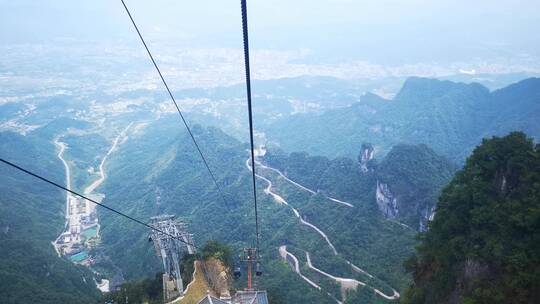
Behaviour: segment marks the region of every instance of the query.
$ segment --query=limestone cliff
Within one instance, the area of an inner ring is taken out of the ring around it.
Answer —
[[[374,156],[374,148],[371,144],[363,143],[361,149],[360,154],[358,158],[358,160],[360,164],[360,168],[362,173],[366,173],[372,171],[373,171],[369,163],[373,158]]]
[[[377,181],[376,192],[376,200],[380,211],[388,218],[394,219],[397,217],[399,212],[397,204],[397,198],[393,195],[388,186],[388,184]]]
[[[378,208],[385,217],[397,220],[419,231],[426,231],[428,223],[433,217],[436,207],[436,202],[442,187],[446,185],[455,171],[455,166],[449,161],[424,145],[396,145],[375,169],[376,185],[375,197]]]

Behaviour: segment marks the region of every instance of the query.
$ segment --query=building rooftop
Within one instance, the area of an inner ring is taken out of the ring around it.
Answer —
[[[267,293],[266,291],[247,291],[243,290],[245,291],[238,291],[235,295],[233,299],[233,304],[269,304],[268,300]]]
[[[227,302],[215,297],[211,296],[212,295],[207,295],[196,304],[230,304],[230,302]]]

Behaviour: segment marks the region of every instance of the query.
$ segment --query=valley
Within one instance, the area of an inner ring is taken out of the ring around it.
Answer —
[[[256,114],[262,123],[256,137],[258,146],[256,159],[257,187],[261,203],[263,267],[266,273],[259,282],[272,295],[279,294],[289,299],[286,303],[305,300],[322,304],[393,303],[400,301],[411,279],[401,265],[412,253],[417,242],[413,236],[433,218],[436,201],[441,189],[456,171],[456,165],[427,146],[419,144],[397,144],[397,139],[389,138],[369,144],[373,137],[345,139],[341,135],[324,139],[334,147],[344,143],[353,146],[355,156],[330,158],[322,154],[309,154],[290,145],[271,130],[275,121],[294,128],[299,117],[317,118],[363,105],[359,104],[335,104],[326,109],[289,113],[282,120],[270,112]],[[179,125],[178,117],[148,91],[121,97],[101,96],[87,106],[61,95],[66,108],[60,113],[52,101],[41,101],[17,118],[19,124],[39,126],[31,130],[19,130],[30,146],[44,147],[56,161],[57,180],[65,180],[65,185],[136,218],[146,219],[162,213],[177,214],[187,221],[197,243],[218,238],[237,250],[252,242],[250,217],[252,213],[249,185],[250,168],[242,133],[235,131],[242,121],[236,103],[221,102],[219,109],[211,109],[213,99],[187,106],[194,133],[225,192],[226,203],[220,199],[187,135]],[[125,282],[150,277],[162,269],[147,241],[148,232],[69,194],[63,193],[58,213],[64,218],[50,238],[58,260],[66,260],[75,267],[83,267],[93,275],[85,279],[104,293]],[[371,100],[376,106],[387,107],[386,101]],[[305,145],[308,151],[323,151],[314,146]],[[19,162],[27,165],[32,163],[23,158]],[[108,100],[123,99],[111,105]],[[312,136],[315,143],[321,138]],[[14,187],[5,193],[17,191]],[[1,134],[12,134],[5,130]]]
[[[96,257],[92,257],[89,252],[100,243],[100,225],[97,210],[98,206],[91,202],[66,191],[66,219],[65,230],[53,243],[55,249],[59,255],[66,256],[74,263],[83,265],[89,267],[93,265]],[[126,139],[127,133],[132,124],[130,124],[125,128],[114,139],[111,146],[107,152],[103,157],[99,165],[98,178],[83,190],[83,194],[100,203],[106,195],[94,192],[106,179],[105,165],[108,158],[117,148],[119,143]],[[70,166],[64,157],[64,152],[68,147],[66,143],[60,141],[62,136],[58,136],[54,141],[59,151],[57,155],[64,166],[66,178],[66,188],[72,189],[72,179]],[[98,283],[96,282],[98,288],[103,292],[108,292],[110,288],[108,279],[103,279]]]

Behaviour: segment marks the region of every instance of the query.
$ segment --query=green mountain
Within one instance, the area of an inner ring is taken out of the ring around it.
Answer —
[[[424,230],[427,222],[433,213],[440,191],[450,180],[456,170],[456,166],[446,158],[438,155],[425,145],[409,145],[401,144],[393,147],[389,153],[381,160],[369,158],[367,166],[363,171],[362,162],[362,155],[368,155],[371,145],[362,145],[358,162],[347,158],[338,158],[333,160],[320,156],[310,156],[304,152],[300,153],[296,152],[289,155],[280,150],[270,150],[263,159],[266,163],[282,171],[288,177],[325,195],[340,198],[344,200],[354,200],[367,194],[373,196],[366,198],[373,206],[377,206],[382,214],[389,219],[396,220],[418,230]]]
[[[538,78],[530,78],[496,91],[492,92],[492,101],[493,111],[495,111],[494,118],[487,129],[500,136],[505,134],[510,130],[520,130],[532,136],[538,141],[540,131],[540,123],[538,123],[538,119],[540,111],[540,93],[539,84],[540,82]],[[490,132],[484,131],[484,137]]]
[[[291,121],[279,126],[284,133],[292,136],[290,148],[299,151],[327,149],[325,153],[287,152],[270,144],[266,153],[258,158],[257,181],[264,275],[258,284],[268,290],[272,303],[336,303],[336,298],[345,303],[385,303],[410,286],[411,278],[402,267],[403,261],[414,252],[416,230],[425,230],[442,187],[449,182],[457,167],[447,158],[458,159],[484,130],[471,131],[478,119],[491,128],[497,123],[504,132],[505,118],[511,113],[520,123],[511,127],[535,129],[532,120],[535,110],[520,112],[518,108],[533,109],[537,99],[529,93],[537,87],[534,79],[492,93],[481,86],[414,78],[409,80],[395,99],[390,102],[372,94],[365,95],[358,104],[317,115],[293,115]],[[147,117],[141,112],[128,112],[122,118],[104,125],[60,117],[42,119],[46,124],[24,136],[13,133],[2,133],[2,155],[60,182],[64,180],[62,164],[58,161],[52,139],[62,133],[62,141],[70,145],[64,154],[71,166],[74,187],[81,190],[97,176],[96,170],[120,130],[127,130],[105,164],[105,180],[96,191],[105,194],[104,203],[144,221],[155,215],[167,213],[186,219],[198,245],[214,239],[227,244],[236,252],[254,241],[254,216],[249,169],[246,165],[249,146],[217,128],[194,126],[193,131],[224,193],[221,197],[192,144],[189,136],[179,125],[178,117],[165,114]],[[95,302],[99,295],[88,269],[78,267],[57,256],[51,244],[62,230],[65,194],[3,168],[0,227],[7,244],[2,257],[6,281],[10,282],[7,303],[21,299],[40,302]],[[149,241],[146,229],[99,208],[101,243],[89,253],[96,258],[92,269],[110,278],[113,286],[124,278],[129,281],[150,279],[163,270]],[[485,104],[509,105],[507,111],[489,112],[479,119],[468,114]],[[364,283],[355,290],[344,287],[336,277]],[[24,284],[43,285],[42,291],[29,295],[26,288],[12,288]],[[347,151],[347,157],[328,157],[330,150]],[[140,283],[154,293],[156,280],[147,280]],[[58,270],[41,273],[27,268],[40,269],[41,265]],[[337,127],[321,126],[316,119],[324,118]],[[305,130],[301,119],[313,119]],[[27,202],[20,210],[12,202]],[[520,103],[510,103],[514,95],[520,97]],[[297,260],[299,276],[291,256]],[[372,144],[364,144],[374,134]],[[17,281],[11,277],[24,273]],[[430,145],[417,144],[425,139]],[[43,277],[52,279],[42,284]],[[137,290],[138,284],[127,285]],[[305,278],[319,287],[315,289]],[[383,129],[381,119],[388,123]],[[444,113],[452,113],[447,120]],[[339,140],[344,133],[347,140]],[[440,156],[442,150],[448,157]]]
[[[387,295],[392,295],[394,289],[401,290],[409,284],[409,278],[401,266],[406,257],[413,253],[415,230],[385,218],[379,210],[376,199],[377,171],[363,173],[359,161],[346,158],[331,159],[300,153],[288,154],[271,150],[259,159],[258,174],[267,180],[257,179],[259,200],[264,274],[259,285],[268,289],[275,303],[336,303],[326,292],[338,299],[342,296],[336,283],[308,268],[305,252],[310,253],[314,265],[332,275],[352,278],[369,284],[350,294],[348,303],[373,303],[383,301],[382,297],[374,295],[372,288],[377,288]],[[131,134],[118,150],[111,155],[107,181],[100,190],[107,195],[103,202],[135,217],[145,219],[161,213],[177,214],[188,222],[198,244],[214,239],[229,245],[236,251],[254,241],[253,212],[249,171],[246,166],[248,146],[214,128],[193,127],[193,131],[209,162],[225,195],[225,202],[218,194],[187,134],[178,129],[176,116],[151,123]],[[121,269],[127,280],[136,280],[151,276],[161,270],[153,249],[148,243],[146,230],[105,211],[99,211],[102,228],[103,247],[112,262]],[[436,175],[435,180],[409,192],[414,193],[436,193],[439,189],[438,181],[447,179],[445,173],[454,170],[447,160],[433,156],[431,151],[419,153],[398,147],[394,154],[407,153],[403,157],[418,157],[415,164],[420,167],[411,171],[408,176],[417,175],[417,170]],[[279,249],[283,246],[298,258],[302,272],[323,287],[322,291],[313,288],[297,275],[281,256]],[[287,201],[288,205],[277,203],[266,191],[268,181],[272,182],[272,190]],[[390,171],[393,165],[404,165],[398,161],[383,160],[380,165]],[[275,170],[280,170],[295,182],[314,190],[312,193],[287,180]],[[315,229],[301,222],[292,208],[299,213],[301,219],[315,226],[327,236],[328,241]],[[348,261],[364,270],[373,277],[353,271]],[[400,175],[412,167],[394,168]],[[421,146],[420,151],[428,148]]]
[[[406,264],[413,273],[414,283],[407,292],[404,303],[538,303],[540,296],[540,148],[522,133],[516,132],[504,137],[495,137],[483,141],[467,160],[464,168],[458,172],[452,181],[443,191],[438,204],[434,220],[430,224],[430,229],[419,237],[421,242],[416,256]]]
[[[59,235],[64,225],[65,193],[14,170],[0,163],[0,243],[0,302],[7,303],[93,303],[100,297],[91,273],[85,267],[77,266],[65,259],[59,258],[51,242]],[[24,166],[31,170],[61,183],[64,178],[62,165],[56,158],[54,145],[50,141],[34,136],[23,136],[17,133],[0,132],[0,150],[3,158]]]
[[[208,161],[225,193],[225,202],[221,199],[188,136],[178,128],[177,116],[153,123],[137,135],[133,135],[111,159],[110,174],[103,190],[107,195],[104,202],[130,215],[144,219],[163,213],[175,214],[185,219],[189,224],[189,232],[194,233],[195,243],[200,244],[213,239],[229,245],[237,252],[241,247],[250,245],[254,241],[253,213],[249,175],[245,162],[248,156],[245,145],[216,129],[210,128],[194,127],[193,131],[205,153]],[[317,290],[312,290],[290,271],[280,258],[274,238],[283,238],[286,231],[283,226],[297,226],[289,212],[263,196],[261,200],[261,224],[263,239],[262,248],[264,260],[265,276],[260,284],[273,291],[275,297],[283,296],[287,303],[304,300],[311,301],[323,296],[319,303],[333,303]],[[103,244],[112,261],[122,269],[126,279],[131,280],[152,276],[162,270],[153,248],[147,241],[148,230],[104,211],[99,213],[103,226]],[[307,235],[306,240],[318,239],[312,235]]]
[[[377,202],[380,208],[386,215],[421,231],[425,230],[427,223],[432,216],[441,190],[451,179],[456,169],[455,165],[444,157],[438,155],[425,145],[409,145],[401,144],[393,147],[381,162],[376,166],[375,173],[377,177]]]
[[[371,94],[365,95],[356,103],[348,107],[329,110],[321,114],[298,114],[286,119],[277,120],[264,129],[269,140],[287,151],[304,151],[314,154],[333,157],[340,156],[356,156],[361,143],[369,142],[374,145],[376,153],[386,154],[395,145],[400,143],[425,144],[440,154],[461,163],[484,136],[502,135],[515,130],[523,130],[535,138],[540,138],[540,125],[536,117],[540,117],[540,78],[531,78],[492,92],[477,83],[468,84],[414,77],[406,80],[400,92],[390,101]]]

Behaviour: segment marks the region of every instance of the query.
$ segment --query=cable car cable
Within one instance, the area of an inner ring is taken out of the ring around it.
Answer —
[[[131,14],[127,6],[123,0],[121,0],[126,12],[130,19],[139,37],[151,60],[156,70],[159,75],[161,80],[164,85],[167,92],[175,106],[177,111],[179,114],[183,123],[187,130],[196,148],[216,187],[224,203],[228,206],[227,200],[226,200],[222,190],[218,183],[216,178],[214,174],[210,168],[208,163],[193,134],[190,127],[186,120],[167,83],[163,76],[161,71],[157,64],[142,35]]]
[[[47,183],[68,192],[91,202],[112,212],[146,227],[150,229],[158,232],[173,238],[187,245],[197,248],[195,245],[185,241],[181,238],[176,237],[160,229],[154,227],[142,221],[128,215],[108,206],[98,202],[88,197],[77,192],[67,188],[57,183],[39,175],[17,165],[2,158],[0,158],[0,162],[1,162],[29,175],[30,175]]]
[[[250,139],[251,155],[252,181],[254,200],[255,217],[256,231],[256,245],[257,251],[259,248],[259,234],[258,211],[257,201],[256,180],[254,150],[253,120],[252,109],[251,86],[250,66],[249,55],[248,25],[247,14],[247,7],[246,0],[241,0],[242,20],[243,38],[244,54],[245,70],[246,84],[246,88],[248,108]]]

